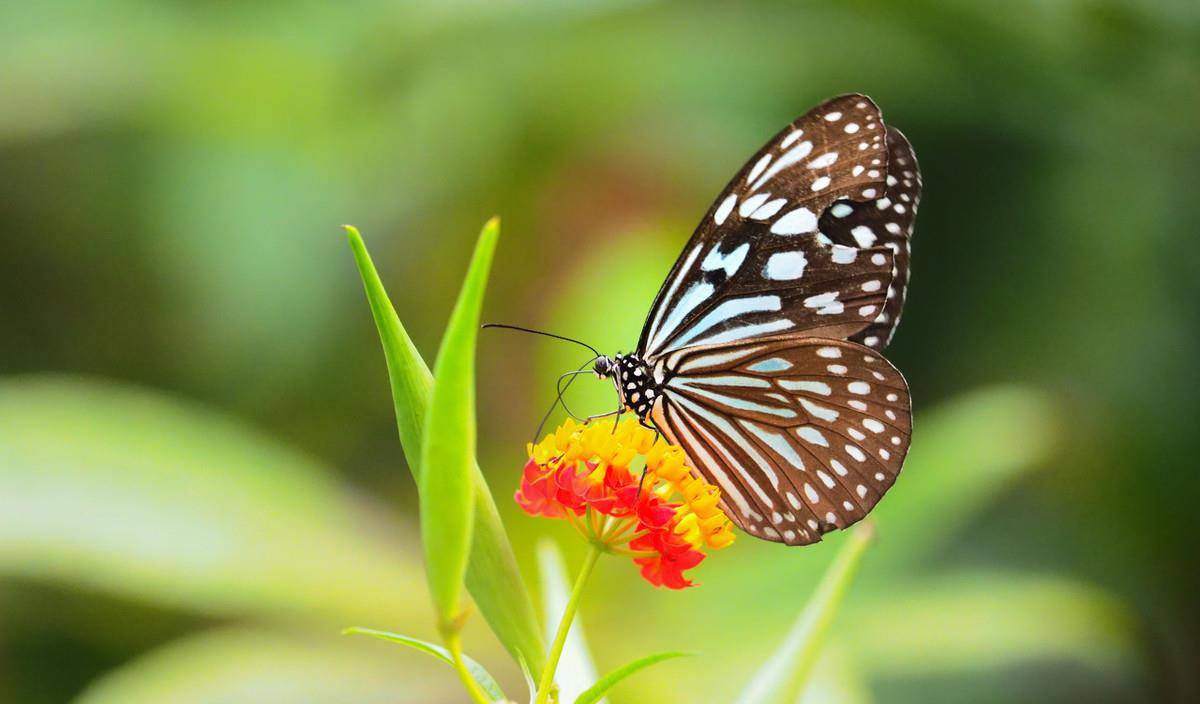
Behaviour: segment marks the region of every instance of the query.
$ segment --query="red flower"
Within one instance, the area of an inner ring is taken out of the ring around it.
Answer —
[[[641,574],[648,581],[657,586],[664,586],[671,589],[681,589],[695,584],[683,576],[683,572],[697,566],[705,559],[705,555],[672,531],[657,531],[649,533],[630,542],[629,546],[631,550],[652,552],[656,555],[635,558],[634,562],[641,566]]]
[[[690,475],[682,450],[657,439],[635,422],[626,421],[616,427],[580,426],[568,421],[539,445],[531,445],[515,500],[530,515],[566,519],[591,542],[612,553],[631,555],[647,582],[677,590],[694,585],[683,573],[699,565],[706,555],[700,548],[719,549],[733,541],[728,520],[718,507],[719,491]],[[630,468],[636,455],[645,458],[645,470]]]

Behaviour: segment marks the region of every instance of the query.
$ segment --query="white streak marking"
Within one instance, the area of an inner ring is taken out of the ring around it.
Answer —
[[[750,191],[757,191],[776,174],[803,159],[811,152],[813,144],[809,141],[805,140],[789,150],[773,163],[759,179],[751,187]]]
[[[685,278],[695,260],[699,255],[701,247],[698,244],[688,255],[681,266],[675,278],[672,282],[671,286],[662,300],[667,301],[671,300],[681,283]],[[649,337],[652,341],[658,337],[658,329],[663,315],[668,306],[661,306],[655,317],[650,329],[652,333]],[[654,349],[654,345],[651,343],[650,350]]]
[[[831,387],[826,383],[818,381],[797,381],[781,379],[777,381],[784,389],[792,391],[806,391],[825,396],[831,395],[832,391]]]
[[[833,291],[808,297],[804,301],[804,305],[809,308],[814,309],[818,315],[839,314],[844,311],[844,306],[842,302],[836,300],[839,294],[837,291]]]
[[[717,225],[722,225],[732,211],[737,199],[737,194],[732,194],[727,197],[720,205],[715,212],[713,217],[714,221]]]
[[[801,426],[795,430],[801,438],[810,443],[824,447],[829,447],[828,442],[821,432],[813,426]]]
[[[743,217],[747,217],[770,198],[770,193],[758,193],[744,200],[740,206],[738,212]]]
[[[770,431],[756,424],[744,421],[740,421],[742,425],[748,429],[769,447],[799,470],[805,471],[805,466],[799,454],[785,436]],[[773,479],[773,485],[778,488],[777,479]]]
[[[756,220],[766,220],[776,215],[779,211],[787,202],[786,198],[778,198],[768,202],[760,207],[751,214],[750,218]]]
[[[838,153],[830,151],[825,153],[808,163],[807,167],[813,170],[826,168],[835,163],[838,157]]]
[[[768,311],[779,311],[781,304],[780,296],[768,295],[741,298],[724,301],[715,308],[707,313],[682,335],[674,341],[672,348],[676,349],[684,347],[692,340],[716,326],[732,318],[743,316],[750,313]]]
[[[800,402],[803,408],[809,412],[812,416],[825,421],[834,421],[839,417],[839,413],[835,410],[826,408],[801,397]]]
[[[748,325],[730,329],[715,335],[697,341],[695,345],[716,344],[735,341],[760,336],[794,327],[795,323],[787,319],[780,319],[764,323]]]
[[[776,357],[760,361],[748,367],[749,371],[765,373],[772,373],[786,370],[794,366],[791,362],[785,359]]]
[[[743,263],[750,248],[750,243],[746,242],[727,253],[721,253],[719,241],[712,248],[701,263],[701,268],[705,271],[724,270],[727,278],[733,276]]]
[[[755,165],[747,176],[746,183],[748,184],[756,179],[760,175],[772,158],[772,155],[768,153],[761,158]]]
[[[730,351],[705,355],[688,361],[679,367],[678,371],[682,373],[715,366],[725,366],[761,350],[763,347],[746,347]]]

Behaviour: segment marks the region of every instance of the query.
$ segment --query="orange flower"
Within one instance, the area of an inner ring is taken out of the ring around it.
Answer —
[[[631,556],[646,580],[656,585],[678,590],[694,584],[683,575],[705,559],[705,549],[713,550],[725,547],[734,541],[731,523],[719,507],[720,491],[694,475],[681,448],[668,443],[630,417],[614,426],[604,422],[581,426],[570,419],[539,443],[528,446],[529,455],[515,499],[529,515],[566,519],[587,539],[609,552]]]

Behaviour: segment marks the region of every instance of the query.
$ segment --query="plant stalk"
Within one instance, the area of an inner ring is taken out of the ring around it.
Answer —
[[[482,689],[474,677],[467,668],[462,655],[461,637],[458,628],[453,628],[444,637],[447,648],[451,654],[453,666],[471,697],[472,701],[478,704],[491,704],[491,700]]]
[[[604,549],[600,544],[593,543],[580,570],[564,610],[548,655],[548,659],[539,683],[535,704],[548,704],[551,690],[554,684],[554,678],[559,660],[576,613],[586,583]]]

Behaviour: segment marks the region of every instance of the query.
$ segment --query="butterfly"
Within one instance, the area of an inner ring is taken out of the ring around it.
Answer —
[[[665,280],[651,308],[634,353],[597,357],[591,371],[614,382],[621,405],[685,450],[694,470],[721,489],[723,509],[742,530],[758,538],[794,545],[815,543],[828,531],[845,528],[863,518],[895,482],[911,441],[911,403],[905,377],[881,355],[898,325],[909,278],[910,241],[922,184],[912,147],[900,132],[884,123],[878,106],[865,95],[849,94],[826,101],[785,127],[741,168],[707,212]]]

